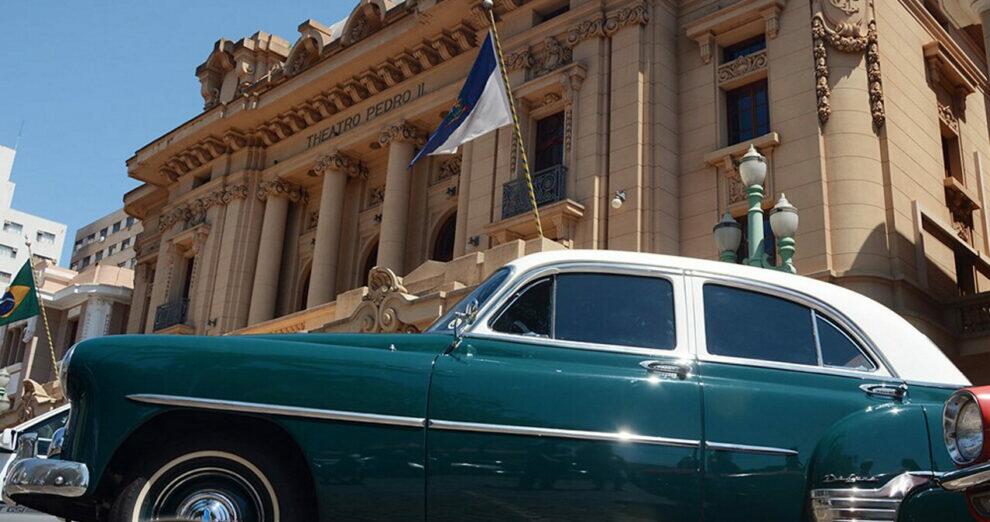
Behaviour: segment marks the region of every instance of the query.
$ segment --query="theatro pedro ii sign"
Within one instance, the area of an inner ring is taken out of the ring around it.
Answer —
[[[357,112],[336,122],[335,124],[307,137],[307,149],[315,146],[337,137],[364,124],[374,120],[424,95],[425,91],[425,83],[420,84],[370,106],[366,110]]]

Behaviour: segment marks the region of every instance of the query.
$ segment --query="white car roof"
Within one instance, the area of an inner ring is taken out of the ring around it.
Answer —
[[[904,381],[963,387],[971,385],[969,381],[931,340],[902,317],[885,306],[861,294],[830,283],[803,276],[748,266],[693,258],[610,250],[561,250],[533,254],[508,263],[520,273],[544,266],[565,263],[623,263],[682,270],[688,273],[713,274],[766,284],[798,292],[819,300],[838,310],[859,327],[881,353],[893,372]]]

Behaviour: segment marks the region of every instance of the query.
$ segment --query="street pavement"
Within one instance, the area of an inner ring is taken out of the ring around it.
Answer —
[[[9,506],[0,502],[0,522],[57,522],[57,518],[20,506]]]

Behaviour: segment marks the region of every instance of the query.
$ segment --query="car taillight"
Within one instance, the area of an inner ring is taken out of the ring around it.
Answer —
[[[943,430],[946,447],[953,461],[960,467],[967,466],[990,459],[990,445],[985,443],[990,425],[990,386],[961,389],[953,394],[946,403],[943,414]]]

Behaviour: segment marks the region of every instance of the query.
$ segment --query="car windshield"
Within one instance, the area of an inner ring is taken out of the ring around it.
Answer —
[[[503,267],[495,272],[487,279],[478,286],[473,292],[462,299],[445,314],[438,319],[427,331],[436,333],[453,332],[453,320],[458,313],[463,313],[470,303],[477,302],[479,309],[489,299],[508,277],[511,271],[508,267]]]

